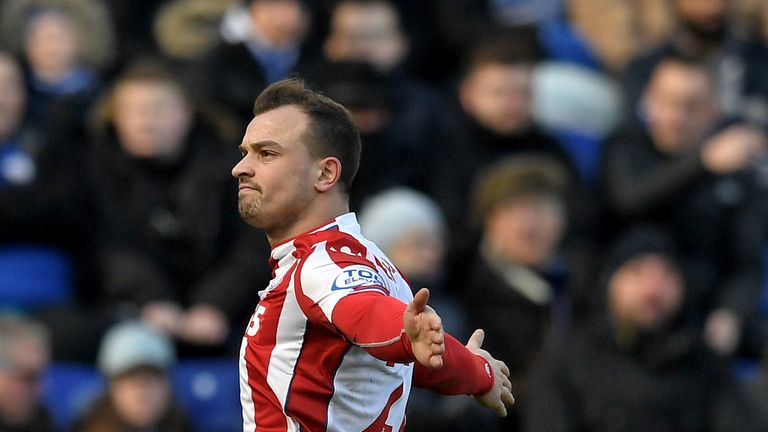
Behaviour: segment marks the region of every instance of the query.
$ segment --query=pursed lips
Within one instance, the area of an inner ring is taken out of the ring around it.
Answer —
[[[239,186],[239,191],[249,190],[253,190],[258,191],[259,189],[258,187],[245,183],[240,183]]]

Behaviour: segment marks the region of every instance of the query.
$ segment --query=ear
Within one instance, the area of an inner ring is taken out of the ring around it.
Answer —
[[[319,174],[314,184],[315,190],[321,193],[327,192],[333,189],[339,181],[342,170],[341,162],[338,158],[331,156],[324,158],[318,162]]]

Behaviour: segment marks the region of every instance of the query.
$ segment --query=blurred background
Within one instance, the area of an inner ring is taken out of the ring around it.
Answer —
[[[509,364],[517,403],[503,421],[476,407],[470,397],[447,398],[414,389],[409,406],[407,431],[768,431],[768,167],[768,0],[3,0],[0,4],[0,431],[235,431],[241,429],[237,361],[242,332],[270,275],[267,239],[239,219],[231,170],[257,94],[272,82],[294,75],[348,107],[362,135],[362,162],[350,196],[366,236],[378,243],[414,285],[429,287],[448,331],[463,340],[476,328],[486,329],[486,348]]]

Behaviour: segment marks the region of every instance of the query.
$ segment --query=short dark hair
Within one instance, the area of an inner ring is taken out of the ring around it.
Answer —
[[[255,116],[283,106],[293,106],[308,115],[309,120],[307,129],[305,133],[306,143],[310,156],[317,158],[332,156],[338,158],[342,167],[339,183],[343,186],[344,191],[348,192],[359,166],[361,147],[359,131],[355,125],[349,112],[345,107],[324,95],[309,89],[301,79],[293,77],[279,81],[266,88],[257,98],[254,107]]]
[[[542,50],[537,41],[535,32],[532,28],[523,27],[501,31],[495,35],[481,39],[474,44],[464,59],[462,69],[465,77],[481,67],[490,64],[498,64],[508,66],[529,66],[535,64],[542,56]]]

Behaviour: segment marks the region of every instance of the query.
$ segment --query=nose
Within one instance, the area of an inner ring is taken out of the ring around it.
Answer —
[[[242,177],[253,177],[253,170],[245,161],[245,156],[231,169],[231,174],[233,177],[238,179]]]

